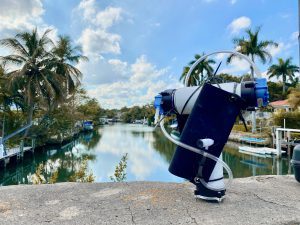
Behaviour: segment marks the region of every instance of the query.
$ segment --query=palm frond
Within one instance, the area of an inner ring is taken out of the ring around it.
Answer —
[[[21,57],[28,57],[28,53],[21,43],[16,39],[12,38],[6,38],[8,39],[4,39],[0,40],[0,45],[4,46],[5,47],[9,48],[18,54],[20,54]]]

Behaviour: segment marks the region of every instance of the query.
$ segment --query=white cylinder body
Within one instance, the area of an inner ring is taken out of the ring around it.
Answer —
[[[178,113],[183,114],[190,114],[194,106],[194,104],[202,88],[202,87],[197,90],[198,86],[195,86],[191,87],[186,87],[177,89],[174,94],[174,105]],[[225,91],[237,94],[239,96],[241,96],[241,84],[233,82],[229,83],[224,83],[217,85],[218,84],[213,84],[213,86],[219,87]],[[188,101],[187,105],[186,105],[184,110],[182,113],[182,110],[184,106],[187,101]],[[193,93],[193,95],[189,101],[188,100],[191,95],[192,95]],[[196,92],[196,93],[193,92],[197,91]]]
[[[218,179],[223,177],[223,168],[222,164],[218,161],[215,166],[213,170],[209,180],[213,180]],[[220,180],[208,182],[208,187],[215,189],[225,189],[225,186],[224,179],[220,179]],[[219,158],[222,160],[222,152]]]

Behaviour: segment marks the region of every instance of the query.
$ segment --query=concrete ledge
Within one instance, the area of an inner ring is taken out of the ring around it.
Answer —
[[[300,185],[292,176],[261,176],[248,178],[235,179],[232,187],[227,193],[223,203],[210,203],[203,201],[196,201],[193,196],[193,185],[185,183],[134,182],[126,183],[96,183],[92,184],[72,183],[62,183],[51,185],[43,185],[31,186],[27,185],[0,187],[0,224],[81,224],[203,224],[228,224],[232,225],[243,224],[284,224],[289,225],[300,224]]]

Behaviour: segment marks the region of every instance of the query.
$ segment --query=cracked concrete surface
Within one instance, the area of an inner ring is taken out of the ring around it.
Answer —
[[[29,224],[112,224],[232,224],[273,224],[300,225],[300,183],[296,182],[292,176],[261,176],[248,178],[235,179],[231,189],[227,191],[225,200],[221,203],[210,203],[194,199],[193,193],[194,185],[187,183],[132,182],[128,183],[96,183],[92,184],[72,183],[62,183],[51,185],[44,185],[32,186],[26,185],[1,187],[0,204],[0,224]]]

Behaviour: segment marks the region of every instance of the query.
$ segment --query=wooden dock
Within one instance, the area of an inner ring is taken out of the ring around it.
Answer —
[[[16,147],[14,148],[10,148],[6,150],[6,154],[2,156],[0,156],[0,160],[7,158],[9,158],[15,156],[21,155],[23,153],[27,151],[31,151],[32,149],[32,147],[24,147],[22,152],[20,149],[20,147]]]
[[[17,159],[18,160],[22,158],[23,158],[25,152],[30,151],[34,152],[34,147],[30,146],[22,147],[24,146],[18,146],[20,147],[8,148],[1,154],[0,155],[0,161],[4,161],[4,166],[5,166],[9,163],[11,158],[16,157]]]

